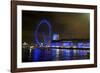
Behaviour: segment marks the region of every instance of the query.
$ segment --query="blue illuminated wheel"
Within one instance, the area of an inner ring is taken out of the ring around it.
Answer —
[[[38,24],[35,31],[35,37],[36,45],[37,43],[40,47],[41,43],[42,43],[46,45],[48,44],[51,39],[51,26],[48,20],[44,19],[42,19]],[[42,37],[44,39],[39,38]],[[45,28],[44,29],[44,27],[45,27]]]

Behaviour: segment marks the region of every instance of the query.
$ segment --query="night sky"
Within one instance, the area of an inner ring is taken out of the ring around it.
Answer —
[[[90,25],[89,27],[90,23],[89,21],[90,17],[89,19],[90,16],[89,13],[69,13],[65,12],[67,13],[61,12],[51,12],[35,11],[27,11],[23,10],[22,13],[22,41],[25,42],[31,42],[31,43],[35,41],[34,34],[35,31],[38,24],[40,20],[44,19],[48,20],[52,27],[52,34],[56,33],[59,34],[60,39],[89,39],[90,34],[89,36],[89,34],[90,30],[89,32],[90,28],[89,30]],[[41,30],[45,30],[44,31],[48,29],[44,26],[43,26]]]

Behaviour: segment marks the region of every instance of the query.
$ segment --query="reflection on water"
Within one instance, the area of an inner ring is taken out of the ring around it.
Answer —
[[[51,48],[53,49],[49,48],[47,49],[39,48],[35,48],[37,49],[33,49],[31,53],[31,57],[30,57],[32,62],[45,61],[52,61],[65,60],[76,60],[85,59],[89,59],[89,50],[79,50],[75,49],[77,50],[69,49],[57,49]]]
[[[67,41],[55,42],[55,41],[50,44],[48,45],[41,45],[39,46],[35,44],[36,45],[32,44],[34,45],[28,45],[24,43],[24,45],[22,47],[22,62],[34,62],[49,61],[59,61],[66,60],[64,61],[69,60],[79,60],[83,59],[82,60],[86,59],[90,59],[90,46],[89,42],[85,41],[86,42],[77,42]]]

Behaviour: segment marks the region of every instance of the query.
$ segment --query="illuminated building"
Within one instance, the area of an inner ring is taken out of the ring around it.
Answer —
[[[59,40],[59,34],[53,34],[53,39],[51,40]]]

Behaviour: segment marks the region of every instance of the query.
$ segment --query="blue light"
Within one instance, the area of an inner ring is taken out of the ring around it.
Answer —
[[[64,47],[68,47],[69,48],[73,46],[73,45],[72,41],[66,41],[68,42],[64,42],[63,45]]]
[[[83,43],[78,43],[78,47],[77,45],[78,48],[83,48]]]
[[[46,36],[45,38],[45,32],[43,32],[44,40],[43,44],[44,43],[50,42],[49,41],[51,38],[51,26],[49,22],[50,21],[45,20],[47,19],[42,19],[38,24],[35,31],[35,40],[38,45],[41,45],[41,42],[40,42],[38,37],[39,29],[41,25],[45,25],[48,26],[49,34],[48,39],[48,41]]]
[[[90,48],[90,43],[89,42],[85,43],[86,42],[82,43],[83,42],[79,43],[78,42],[78,46],[77,44],[78,48]]]
[[[68,59],[68,53],[66,49],[63,49],[63,57],[64,59]]]
[[[57,44],[55,43],[51,43],[50,46],[55,46]]]
[[[59,40],[59,34],[53,34],[53,40]]]
[[[41,61],[45,61],[48,60],[48,54],[47,49],[42,49],[41,54]]]
[[[62,43],[58,42],[53,42],[55,43],[51,43],[50,46],[53,47],[61,47],[62,45]]]
[[[74,51],[72,50],[70,50],[70,59],[73,59],[74,53]]]
[[[32,61],[39,61],[40,59],[40,55],[41,51],[40,48],[34,48],[36,49],[32,50]]]
[[[90,43],[86,43],[85,46],[86,48],[90,48]]]
[[[55,60],[56,58],[56,54],[57,52],[55,48],[52,48],[51,51],[51,56],[52,60]]]
[[[86,51],[82,50],[78,50],[78,54],[79,58],[80,58],[86,55]]]

